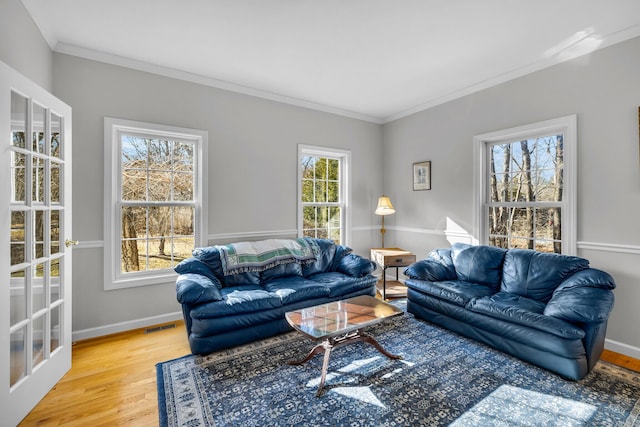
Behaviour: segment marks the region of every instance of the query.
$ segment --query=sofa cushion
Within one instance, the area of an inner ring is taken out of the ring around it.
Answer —
[[[507,253],[504,261],[501,291],[515,294],[546,303],[550,300],[553,292],[566,278],[579,271],[588,268],[589,262],[585,259],[573,256],[539,252],[531,250],[519,249],[510,249]]]
[[[260,280],[262,283],[267,282],[271,280],[283,277],[292,276],[302,276],[302,266],[298,263],[288,263],[286,264],[282,264],[268,269],[260,273]]]
[[[191,273],[184,273],[177,277],[176,284],[177,300],[182,304],[186,304],[190,305],[213,301],[218,301],[223,299],[216,282],[220,283],[214,277],[213,281],[208,277],[201,274]]]
[[[343,256],[337,266],[337,271],[353,277],[360,277],[365,276],[373,272],[376,268],[376,264],[371,261],[354,254],[348,254]]]
[[[410,288],[420,292],[446,301],[463,307],[472,299],[483,297],[493,294],[493,290],[487,286],[480,286],[476,283],[469,282],[458,280],[434,282],[419,280],[409,279],[405,281],[405,285]]]
[[[332,264],[336,250],[336,245],[332,240],[324,239],[315,239],[307,238],[305,239],[314,241],[319,247],[319,252],[314,262],[306,263],[303,267],[303,275],[307,277],[313,274],[328,271],[332,265]]]
[[[290,276],[279,278],[263,283],[264,289],[280,297],[284,306],[295,302],[309,300],[316,298],[327,297],[329,294],[329,289],[325,286],[319,283],[300,276]]]
[[[335,251],[331,265],[326,271],[337,271],[342,258],[352,253],[352,248],[342,245],[335,245]]]
[[[190,314],[193,319],[215,318],[244,313],[259,312],[265,310],[277,309],[282,307],[282,301],[279,295],[266,291],[259,286],[251,285],[230,287],[223,288],[221,292],[223,299],[218,301],[200,305],[191,310]]]
[[[460,243],[454,243],[451,249],[451,257],[459,280],[478,283],[489,287],[495,292],[500,287],[503,261],[507,250],[489,246],[476,246]]]
[[[349,276],[339,272],[328,272],[312,275],[307,278],[321,285],[328,290],[328,294],[331,298],[354,293],[371,287],[378,280],[373,276],[355,277]]]
[[[500,293],[470,301],[467,307],[469,310],[492,317],[532,328],[564,338],[571,339],[582,339],[585,335],[584,330],[572,324],[562,320],[542,314],[544,310],[545,305],[541,302],[517,295],[503,292],[498,292]]]

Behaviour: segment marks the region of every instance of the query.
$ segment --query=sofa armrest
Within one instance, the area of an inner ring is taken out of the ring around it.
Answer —
[[[357,277],[361,277],[371,273],[375,270],[376,266],[375,263],[356,254],[350,253],[341,258],[337,267],[337,271],[350,276]]]
[[[411,265],[404,270],[403,274],[412,279],[426,280],[435,282],[439,281],[454,280],[458,278],[452,261],[450,249],[437,249],[430,252],[426,258]]]
[[[188,273],[179,275],[176,281],[176,287],[177,299],[181,304],[192,305],[208,302],[219,301],[223,299],[218,286],[217,279],[212,279],[203,275],[194,273]]]
[[[545,307],[544,314],[575,323],[595,323],[607,321],[614,304],[614,295],[612,291],[615,287],[615,282],[609,274],[599,270],[590,268],[577,272],[568,278],[556,288],[551,299]]]

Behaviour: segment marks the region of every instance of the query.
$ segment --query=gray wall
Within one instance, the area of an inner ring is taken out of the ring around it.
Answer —
[[[74,250],[73,293],[73,328],[76,332],[178,312],[174,283],[110,291],[103,291],[103,120],[105,116],[207,130],[209,134],[208,185],[209,243],[223,243],[229,240],[251,240],[251,236],[270,235],[294,236],[296,227],[297,144],[317,145],[352,150],[352,224],[354,228],[350,245],[357,252],[367,256],[371,244],[373,209],[382,188],[382,126],[375,124],[266,100],[67,55],[55,53],[54,58],[54,94],[74,108],[73,125],[73,208],[74,238],[82,243]]]
[[[52,88],[53,77],[52,70],[52,52],[48,45],[20,0],[0,0],[0,60],[4,62],[50,92]]]
[[[588,258],[593,266],[611,273],[617,281],[616,304],[608,329],[608,347],[640,358],[640,334],[636,331],[640,321],[640,270],[636,267],[640,262],[640,170],[638,124],[638,107],[640,103],[640,37],[601,50],[594,53],[409,116],[384,125],[384,189],[396,205],[397,213],[392,216],[395,227],[389,234],[390,242],[423,255],[429,250],[449,244],[443,233],[447,225],[447,218],[471,234],[473,217],[473,154],[472,139],[475,135],[573,114],[578,114],[578,254]],[[412,192],[411,171],[412,162],[432,160],[432,190]]]

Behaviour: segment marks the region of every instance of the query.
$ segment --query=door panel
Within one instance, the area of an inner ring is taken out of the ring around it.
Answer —
[[[3,415],[1,425],[17,425],[71,367],[71,249],[63,244],[64,239],[71,237],[71,108],[0,61],[0,163],[0,246],[0,411]]]

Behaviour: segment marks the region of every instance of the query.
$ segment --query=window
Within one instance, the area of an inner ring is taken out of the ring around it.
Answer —
[[[556,253],[575,254],[576,248],[575,188],[576,116],[562,118],[474,137],[476,164],[476,188],[477,214],[476,229],[481,243],[504,248],[521,248]]]
[[[203,213],[206,177],[202,162],[206,157],[207,132],[202,131],[115,119],[105,117],[105,289],[115,289],[134,286],[165,283],[176,278],[172,267],[190,255],[194,247],[206,244],[205,220]]]
[[[339,244],[347,244],[348,202],[347,197],[348,193],[348,166],[350,155],[348,151],[300,145],[298,151],[298,180],[299,184],[298,209],[298,235],[302,237],[310,237],[330,239]]]

